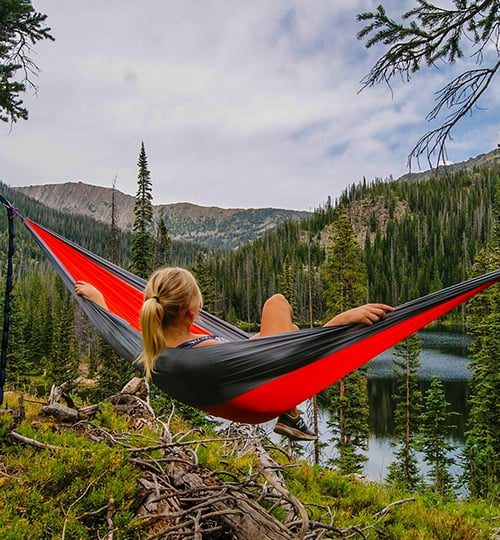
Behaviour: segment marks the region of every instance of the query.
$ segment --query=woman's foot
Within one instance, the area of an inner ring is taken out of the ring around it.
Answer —
[[[318,438],[316,434],[311,431],[303,420],[298,412],[294,415],[289,411],[280,416],[274,428],[274,432],[287,437],[293,440],[314,441]]]

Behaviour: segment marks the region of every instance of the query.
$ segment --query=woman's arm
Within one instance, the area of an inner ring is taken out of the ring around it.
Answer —
[[[394,311],[394,308],[388,305],[376,303],[363,305],[346,311],[334,317],[323,326],[334,326],[359,323],[371,325],[381,319],[385,318],[386,313]]]
[[[86,282],[82,281],[76,281],[74,287],[75,291],[78,295],[83,296],[88,299],[106,309],[108,309],[105,299],[101,292],[97,288],[90,284]]]

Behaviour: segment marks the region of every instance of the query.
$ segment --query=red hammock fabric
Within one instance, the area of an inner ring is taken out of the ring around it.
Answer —
[[[84,281],[96,285],[104,296],[110,312],[129,323],[134,328],[140,332],[139,314],[144,298],[143,292],[118,276],[110,272],[95,260],[90,258],[84,253],[77,250],[64,240],[29,219],[25,219],[26,225],[47,247],[65,269],[73,281]],[[207,333],[201,328],[194,325],[193,333]]]

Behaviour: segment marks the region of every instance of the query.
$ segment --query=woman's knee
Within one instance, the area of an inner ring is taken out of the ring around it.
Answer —
[[[291,312],[291,306],[289,302],[284,295],[280,293],[276,293],[267,299],[264,305],[263,309],[274,307],[278,307],[285,308]]]
[[[289,301],[281,294],[273,294],[264,304],[262,311],[260,335],[265,336],[293,331],[292,310]]]

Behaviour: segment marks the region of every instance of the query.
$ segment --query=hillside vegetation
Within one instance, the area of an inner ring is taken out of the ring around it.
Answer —
[[[263,299],[276,292],[282,292],[284,275],[288,275],[298,320],[303,324],[310,320],[310,304],[314,322],[327,319],[322,291],[321,266],[328,257],[328,250],[331,243],[331,224],[340,209],[346,208],[368,271],[368,301],[398,304],[464,280],[468,277],[476,253],[493,234],[492,203],[496,185],[500,178],[500,164],[493,164],[468,171],[460,170],[449,175],[415,181],[365,181],[351,186],[340,197],[337,205],[329,203],[319,209],[309,218],[299,223],[290,222],[233,252],[219,253],[211,260],[210,268],[216,282],[220,298],[218,309],[232,320],[257,321]]]
[[[397,540],[430,539],[478,540],[491,538],[499,508],[487,502],[468,503],[448,501],[431,494],[409,494],[394,488],[343,476],[333,470],[311,466],[302,460],[292,458],[275,446],[260,431],[199,425],[195,428],[177,414],[171,401],[153,399],[153,411],[143,399],[131,394],[115,396],[97,406],[76,408],[54,401],[50,403],[10,393],[7,397],[8,408],[0,416],[0,533],[5,540],[46,539],[126,539],[155,538],[216,540],[226,538],[267,540],[349,538],[369,539],[384,538]]]

